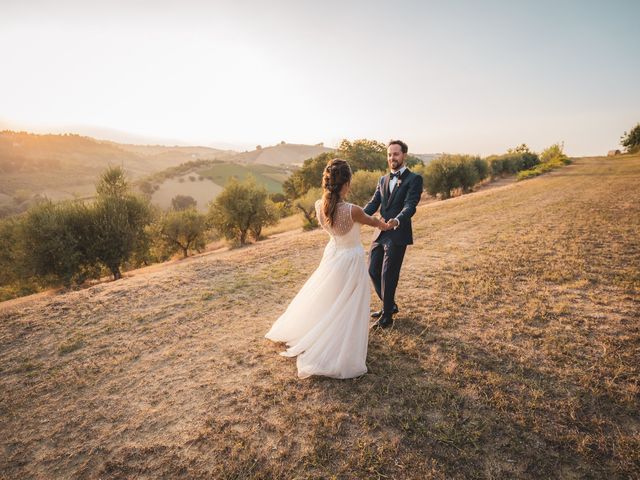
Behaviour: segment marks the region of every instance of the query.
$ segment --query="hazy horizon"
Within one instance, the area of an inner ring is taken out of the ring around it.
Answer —
[[[640,2],[621,0],[604,3],[576,1],[552,2],[461,1],[449,2],[299,2],[283,0],[267,3],[245,1],[129,2],[115,1],[110,3],[37,0],[28,2],[4,1],[0,27],[0,42],[10,46],[3,54],[4,75],[0,79],[0,128],[47,133],[73,132],[123,142],[132,139],[148,139],[149,143],[197,145],[244,150],[284,142],[335,146],[342,138],[405,139],[413,153],[451,152],[489,155],[526,142],[535,151],[562,140],[570,156],[603,154],[619,146],[619,137],[640,121],[640,65],[635,50],[640,38],[635,22],[640,13]]]

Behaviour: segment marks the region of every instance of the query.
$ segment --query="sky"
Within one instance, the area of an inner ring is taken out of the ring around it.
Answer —
[[[640,27],[640,0],[509,0],[501,1],[253,0],[110,0],[0,0],[0,129],[78,133],[124,142],[202,145],[246,149],[282,142],[335,146],[343,139],[403,139],[414,153],[464,153],[484,155],[501,153],[524,142],[537,152],[561,141],[571,156],[602,154],[619,147],[620,136],[640,121]]]

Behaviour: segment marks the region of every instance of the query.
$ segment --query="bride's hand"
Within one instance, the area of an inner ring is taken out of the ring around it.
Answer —
[[[381,231],[386,231],[392,228],[389,224],[385,222],[381,219],[378,219],[379,224],[378,227]]]

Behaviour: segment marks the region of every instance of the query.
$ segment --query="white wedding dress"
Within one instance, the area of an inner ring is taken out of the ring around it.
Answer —
[[[334,226],[329,226],[324,217],[320,199],[316,204],[317,217],[321,225],[331,236],[319,265],[292,301],[285,312],[275,322],[265,337],[276,342],[285,342],[289,348],[280,355],[291,357],[297,356],[298,377],[303,378],[316,375],[338,378],[354,378],[367,372],[366,359],[368,340],[368,322],[370,302],[370,283],[365,262],[365,256],[360,237],[360,224],[354,222],[351,216],[352,204],[338,203]]]

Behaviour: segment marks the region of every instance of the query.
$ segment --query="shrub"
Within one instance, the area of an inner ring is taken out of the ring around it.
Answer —
[[[478,177],[481,182],[483,180],[489,177],[489,165],[487,161],[478,157],[474,157],[472,160],[473,165],[478,174]]]
[[[540,161],[543,163],[547,163],[555,161],[558,161],[563,163],[567,163],[568,157],[564,154],[563,149],[563,144],[556,143],[552,145],[543,151],[540,155]]]
[[[160,223],[159,234],[163,256],[168,256],[178,251],[182,252],[183,258],[187,258],[190,250],[202,251],[205,246],[205,233],[207,229],[205,215],[197,212],[193,207],[189,209],[173,211],[167,213],[161,218]]]
[[[530,169],[534,167],[540,163],[540,159],[537,154],[530,152],[526,152],[522,154],[522,163],[523,169]]]
[[[262,227],[273,224],[277,221],[274,210],[267,205],[267,190],[263,187],[259,187],[252,176],[248,176],[246,180],[241,183],[234,178],[229,181],[223,191],[209,206],[208,220],[210,225],[227,238],[242,245],[246,243],[248,234],[251,232],[257,241]]]
[[[313,158],[305,160],[302,167],[294,172],[283,184],[283,190],[289,199],[294,199],[302,196],[311,189],[320,187],[322,179],[323,172],[326,166],[327,162],[337,155],[332,152],[325,152]]]
[[[96,185],[96,191],[98,196],[105,197],[109,196],[120,197],[126,195],[129,191],[129,185],[127,181],[125,173],[122,167],[114,166],[110,166],[102,173]]]
[[[571,163],[571,160],[563,153],[563,144],[554,144],[543,151],[540,156],[540,162],[532,168],[524,170],[518,173],[517,178],[518,181],[534,177]]]
[[[258,206],[257,212],[250,224],[249,232],[256,242],[261,238],[261,234],[263,227],[273,225],[280,219],[278,206],[266,196],[263,203]]]
[[[139,182],[138,187],[141,192],[146,195],[151,196],[155,190],[154,187],[149,181],[144,180]]]
[[[32,255],[25,250],[24,246],[23,223],[26,216],[21,216],[0,220],[0,301],[3,301],[37,292],[42,287],[44,282],[29,271],[26,261]]]
[[[506,154],[497,156],[495,155],[487,158],[489,169],[493,178],[499,177],[508,174],[514,174],[524,169],[528,169],[532,168],[540,162],[540,160],[537,154],[528,151],[513,151],[513,150]]]
[[[92,249],[93,255],[109,269],[113,276],[114,280],[121,278],[121,266],[132,257],[135,252],[140,250],[140,246],[146,244],[146,235],[145,226],[151,222],[151,216],[148,203],[132,195],[121,197],[110,196],[98,198],[92,210],[92,238],[93,242]]]
[[[318,227],[318,221],[316,217],[315,202],[322,197],[322,188],[314,188],[309,190],[306,194],[294,201],[294,206],[302,212],[304,219],[303,230],[311,230]]]
[[[439,194],[445,199],[450,197],[453,189],[459,187],[458,179],[456,175],[456,163],[453,155],[445,154],[434,160],[425,168],[424,181],[424,185],[427,192],[431,195],[435,196]]]
[[[349,201],[357,205],[364,206],[372,197],[376,190],[378,181],[384,173],[383,171],[373,171],[359,170],[353,174],[351,181],[349,197]]]
[[[192,196],[186,195],[177,195],[171,200],[172,208],[174,211],[185,210],[192,208],[196,208],[197,202]]]
[[[524,170],[518,173],[515,180],[519,181],[534,177],[539,175],[542,173],[540,169],[533,169],[529,170]]]
[[[20,235],[24,250],[29,253],[23,257],[25,271],[30,275],[44,277],[53,277],[68,286],[72,283],[81,283],[86,277],[83,273],[86,267],[90,267],[94,261],[94,256],[92,251],[93,237],[90,209],[82,203],[64,202],[54,204],[49,200],[29,209],[23,221]]]
[[[620,143],[625,149],[627,153],[634,153],[640,151],[640,123],[639,123],[628,132],[625,131]]]
[[[423,177],[424,178],[426,174],[427,164],[426,166],[423,162],[411,168],[412,171],[417,174]]]
[[[490,174],[492,178],[496,178],[502,176],[505,172],[504,163],[503,159],[499,156],[494,155],[487,158],[487,160],[489,167]]]
[[[445,154],[431,162],[424,168],[424,180],[425,188],[429,194],[434,196],[440,194],[443,199],[449,198],[452,194],[454,190],[460,188],[464,194],[469,192],[484,176],[488,174],[489,168],[485,161],[476,156]]]
[[[479,173],[475,165],[476,160],[480,162],[480,157],[459,156],[456,161],[456,170],[455,175],[457,176],[459,185],[463,193],[468,193],[480,180]]]
[[[354,173],[359,170],[368,170],[372,171],[379,170],[383,170],[387,168],[387,146],[380,142],[374,140],[362,139],[351,141],[344,139],[338,147],[337,152],[332,156],[346,160],[350,164],[351,168]]]
[[[119,167],[110,167],[101,177],[96,188],[98,196],[92,210],[91,223],[92,255],[106,266],[113,275],[114,279],[122,278],[120,269],[124,262],[128,261],[136,251],[140,251],[141,245],[147,244],[145,227],[152,222],[151,213],[148,202],[131,194],[123,170]]]

